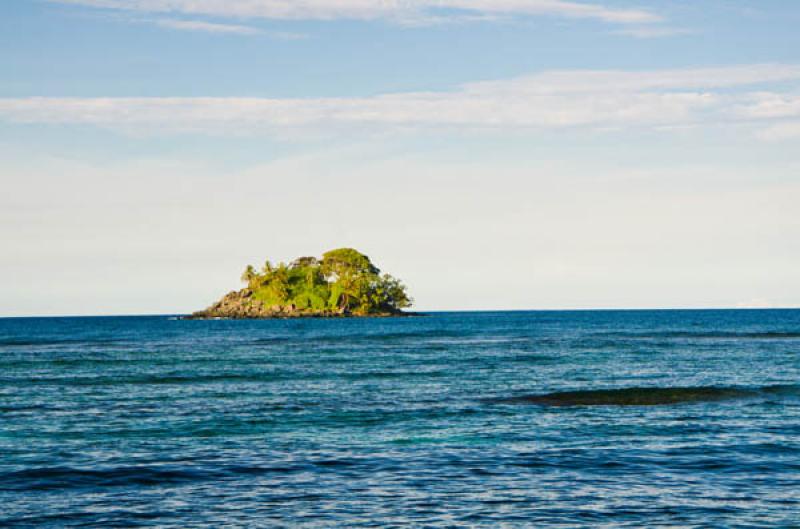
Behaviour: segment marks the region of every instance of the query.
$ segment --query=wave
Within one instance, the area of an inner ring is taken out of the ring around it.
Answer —
[[[342,341],[353,342],[401,342],[409,340],[418,340],[427,341],[433,339],[446,339],[450,338],[455,339],[480,338],[480,335],[469,332],[440,329],[423,329],[414,331],[400,332],[369,332],[335,335],[322,335],[315,339],[315,341],[341,343]]]
[[[273,474],[290,474],[295,472],[308,471],[313,468],[334,470],[359,465],[357,460],[343,458],[341,459],[321,459],[289,464],[278,463],[268,466],[246,465],[230,465],[208,468],[172,465],[164,466],[125,466],[90,469],[63,466],[59,467],[41,467],[0,474],[0,491],[17,491],[128,487],[140,487],[174,485],[229,479],[241,476],[260,476]]]
[[[445,330],[419,330],[407,332],[389,332],[385,333],[375,332],[359,332],[347,334],[338,334],[334,335],[326,334],[315,336],[311,338],[286,335],[259,337],[246,340],[236,345],[280,345],[287,344],[308,345],[310,339],[316,347],[333,344],[339,345],[345,342],[349,344],[367,342],[373,343],[390,342],[401,342],[409,340],[450,339],[465,338],[465,333]]]
[[[800,386],[786,385],[783,386],[769,386],[758,388],[721,387],[717,386],[695,387],[645,387],[559,392],[536,395],[527,395],[493,400],[497,403],[530,404],[546,406],[651,406],[720,401],[775,396],[800,396]]]
[[[208,472],[185,469],[176,469],[149,467],[119,467],[99,470],[81,469],[66,467],[46,467],[24,470],[0,475],[0,491],[33,490],[48,490],[68,488],[129,486],[134,485],[141,486],[188,483],[209,478]]]
[[[6,338],[0,340],[0,348],[5,347],[44,347],[68,345],[78,345],[90,347],[111,346],[128,343],[126,340],[103,338],[102,339],[82,338]]]
[[[52,408],[42,405],[23,405],[21,406],[0,406],[0,413],[22,413],[27,412],[48,410]]]
[[[180,385],[226,383],[269,382],[286,379],[288,375],[276,373],[246,374],[222,374],[172,375],[150,375],[113,377],[107,376],[65,377],[41,377],[20,379],[11,377],[0,377],[0,383],[19,383],[22,379],[26,384],[47,385],[86,386],[146,385]]]
[[[664,332],[645,332],[641,333],[631,332],[618,332],[596,333],[595,336],[600,337],[604,337],[630,339],[661,339],[665,338],[692,339],[706,339],[711,340],[715,339],[726,340],[730,339],[735,340],[751,339],[752,340],[793,340],[800,339],[800,332],[789,332],[775,331],[753,332],[719,331],[702,331],[698,332],[688,331],[666,331]]]
[[[257,338],[244,342],[244,345],[263,345],[284,344],[292,341],[292,338],[288,337],[280,336],[271,337]]]

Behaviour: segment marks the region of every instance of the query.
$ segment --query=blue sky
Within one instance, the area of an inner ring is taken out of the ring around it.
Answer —
[[[8,0],[0,4],[0,177],[5,192],[0,199],[0,315],[169,313],[196,310],[233,287],[243,265],[348,246],[364,249],[384,268],[405,279],[422,309],[800,306],[799,258],[800,140],[800,6],[789,0],[742,1],[370,0]]]

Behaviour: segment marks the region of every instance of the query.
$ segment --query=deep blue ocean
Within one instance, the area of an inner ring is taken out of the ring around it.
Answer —
[[[800,527],[800,311],[770,311],[641,311],[438,313],[418,318],[258,321],[184,321],[168,317],[0,319],[0,527],[659,527]],[[645,406],[633,405],[642,388],[703,388],[702,398]],[[577,402],[598,389],[617,389],[613,404]],[[542,394],[570,391],[576,402],[541,399]]]

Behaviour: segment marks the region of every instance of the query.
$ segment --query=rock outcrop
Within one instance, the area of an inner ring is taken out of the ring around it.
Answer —
[[[297,307],[293,304],[283,305],[267,305],[255,297],[252,289],[247,288],[229,293],[220,300],[204,310],[193,313],[184,319],[277,319],[300,318],[323,318],[364,316],[377,317],[401,316],[410,314],[403,312],[390,312],[362,315],[358,315],[342,310],[325,310],[303,309]]]

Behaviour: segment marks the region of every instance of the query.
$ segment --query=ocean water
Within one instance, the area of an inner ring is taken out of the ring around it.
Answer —
[[[0,319],[0,526],[5,527],[765,527],[800,527],[800,311],[614,311],[580,312],[438,313],[419,318],[267,321],[180,321],[169,317],[27,319]]]

